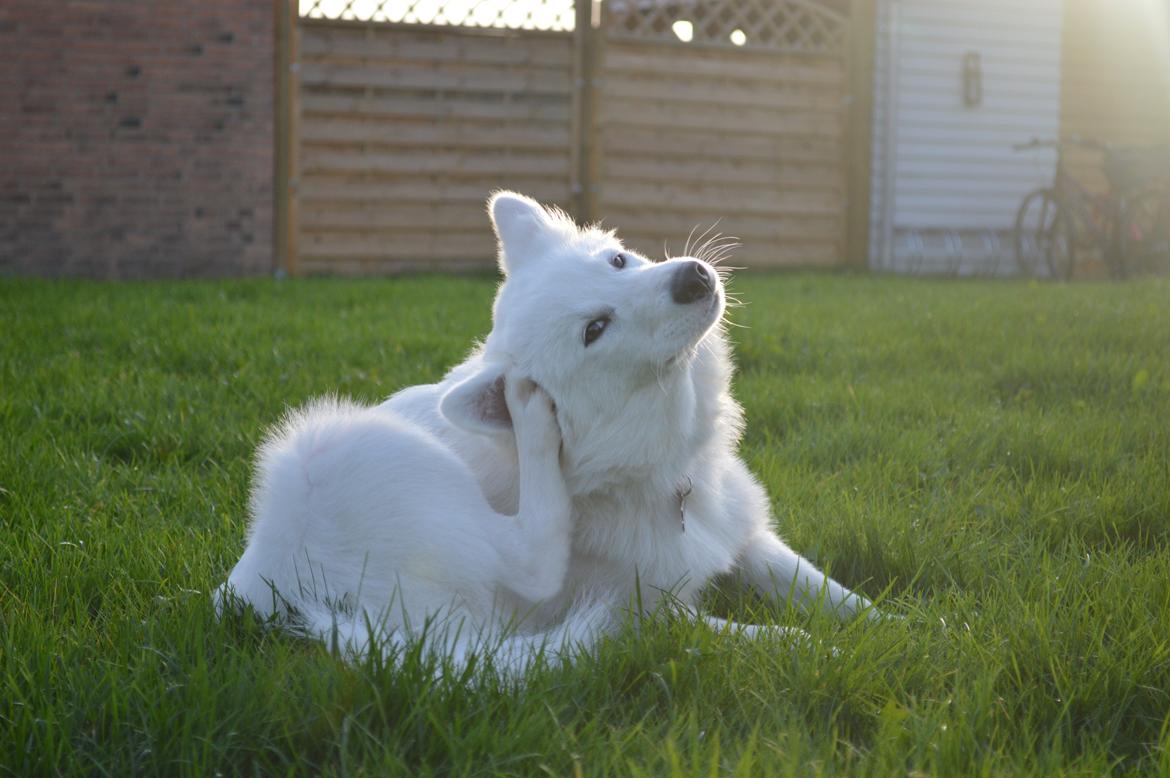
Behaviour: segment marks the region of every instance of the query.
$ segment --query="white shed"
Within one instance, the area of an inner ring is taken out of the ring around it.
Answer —
[[[978,274],[1014,272],[1011,230],[1019,203],[1025,193],[1051,181],[1056,160],[1053,151],[1014,152],[1012,146],[1034,137],[1055,138],[1060,132],[1061,69],[1063,0],[877,0],[869,260],[872,269],[906,272]]]

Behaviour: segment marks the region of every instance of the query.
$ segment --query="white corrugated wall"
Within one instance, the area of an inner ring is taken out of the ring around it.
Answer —
[[[876,40],[871,262],[873,268],[909,272],[1012,272],[1010,229],[1022,195],[1051,181],[1055,156],[1050,152],[1014,152],[1011,146],[1035,136],[1055,138],[1060,128],[1061,37],[1063,0],[879,0]],[[982,75],[982,101],[976,105],[965,105],[963,91],[963,58],[971,52],[978,54]]]

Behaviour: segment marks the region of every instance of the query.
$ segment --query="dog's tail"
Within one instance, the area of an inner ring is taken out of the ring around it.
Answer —
[[[385,660],[393,661],[417,647],[423,655],[434,658],[437,672],[452,671],[457,677],[473,665],[491,667],[502,679],[517,680],[527,671],[542,662],[570,660],[576,655],[589,651],[608,630],[613,618],[609,603],[597,600],[575,604],[563,620],[547,631],[528,635],[511,627],[492,631],[475,628],[458,616],[436,616],[417,629],[389,628],[366,613],[351,614],[333,610],[323,605],[298,608],[296,631],[324,642],[333,651],[350,660],[360,661],[375,652]]]

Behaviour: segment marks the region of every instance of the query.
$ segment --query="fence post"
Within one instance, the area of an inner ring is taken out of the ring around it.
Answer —
[[[299,135],[298,131],[299,93],[298,62],[299,0],[275,0],[277,41],[276,52],[276,89],[275,112],[276,156],[274,231],[275,245],[275,269],[293,275],[298,273],[298,217]]]
[[[847,113],[847,194],[845,264],[860,268],[867,268],[869,255],[873,127],[873,92],[876,21],[875,3],[871,0],[851,0],[847,53],[847,71],[849,102]]]
[[[572,170],[573,217],[580,223],[590,223],[599,218],[597,202],[601,176],[601,151],[599,130],[600,86],[600,74],[603,52],[604,30],[593,26],[595,9],[604,13],[604,6],[595,5],[596,0],[576,0],[575,10],[574,49],[573,151]]]
[[[570,179],[571,215],[580,223],[587,221],[585,210],[584,175],[585,169],[585,105],[587,97],[587,74],[586,70],[591,0],[575,0],[575,21],[572,39],[572,80],[570,158]]]

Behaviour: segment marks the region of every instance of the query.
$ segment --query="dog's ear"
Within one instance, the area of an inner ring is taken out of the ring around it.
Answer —
[[[494,434],[511,431],[512,422],[505,398],[505,382],[503,366],[484,364],[480,370],[451,389],[440,400],[440,413],[457,426],[476,432]]]
[[[493,194],[488,203],[488,209],[495,232],[499,241],[499,261],[501,271],[507,275],[515,272],[521,267],[542,254],[550,236],[557,232],[557,227],[550,215],[537,201],[525,196],[511,191],[501,191]]]

